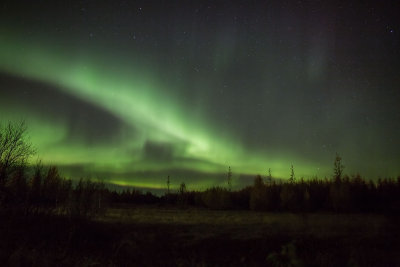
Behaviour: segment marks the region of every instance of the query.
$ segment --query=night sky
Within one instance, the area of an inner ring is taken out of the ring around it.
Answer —
[[[24,119],[27,123],[30,139],[37,149],[37,155],[44,163],[57,165],[67,177],[77,178],[88,176],[116,184],[157,189],[165,187],[167,174],[171,176],[171,182],[174,187],[185,181],[190,190],[226,184],[228,166],[232,167],[234,188],[252,183],[255,174],[266,175],[270,167],[274,178],[288,179],[292,163],[297,178],[332,177],[335,153],[342,155],[346,175],[358,173],[369,179],[400,176],[400,31],[398,15],[400,11],[398,1],[356,1],[234,1],[175,1],[95,1],[30,1],[26,3],[5,0],[0,5],[0,118],[2,122]]]

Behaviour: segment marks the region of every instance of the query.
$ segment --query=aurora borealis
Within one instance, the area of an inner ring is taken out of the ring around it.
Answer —
[[[6,0],[0,8],[0,121],[24,119],[28,126],[30,139],[37,148],[39,157],[47,164],[56,164],[68,177],[93,176],[115,184],[152,188],[163,188],[168,174],[174,187],[184,180],[189,188],[203,189],[214,185],[225,185],[228,166],[232,166],[234,187],[252,183],[254,174],[265,175],[270,167],[274,178],[289,178],[291,164],[294,165],[296,177],[331,176],[335,152],[342,156],[346,174],[358,173],[370,179],[400,175],[400,135],[399,24],[397,19],[398,3],[369,1],[363,4],[331,2],[324,3],[295,1],[218,3],[203,1],[186,2],[162,1],[112,1],[107,4],[91,1],[56,3],[49,1],[35,1],[24,3]]]

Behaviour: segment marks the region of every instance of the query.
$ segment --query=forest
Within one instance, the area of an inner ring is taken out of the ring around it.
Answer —
[[[169,191],[170,177],[165,180],[167,188],[165,194],[161,196],[127,187],[121,190],[113,190],[104,182],[81,178],[75,181],[63,177],[56,166],[44,166],[40,161],[31,167],[27,162],[35,152],[33,146],[25,138],[27,128],[23,122],[15,123],[10,122],[0,129],[0,214],[1,222],[0,261],[13,266],[54,265],[115,265],[152,266],[156,265],[177,266],[244,265],[259,266],[265,264],[272,266],[337,265],[351,261],[362,262],[364,253],[369,250],[366,245],[354,248],[361,241],[374,246],[367,263],[377,262],[373,265],[397,264],[398,260],[393,251],[398,247],[396,226],[400,209],[400,178],[386,178],[375,181],[365,180],[359,175],[348,176],[343,174],[344,168],[341,157],[337,154],[333,161],[331,178],[296,179],[292,168],[292,176],[286,180],[276,179],[270,175],[266,177],[255,176],[253,185],[234,191],[230,187],[232,173],[229,167],[226,187],[213,187],[203,191],[189,190],[183,182],[177,191]],[[344,251],[332,244],[349,241],[343,236],[353,236],[355,227],[362,237],[350,242],[352,250]],[[243,233],[246,237],[239,240],[220,236],[221,229],[230,235],[234,232]],[[322,244],[319,258],[306,249],[311,244]],[[220,255],[212,254],[209,245],[221,241]],[[248,244],[255,240],[262,242],[269,252]],[[260,228],[261,233],[249,238],[249,227]],[[378,261],[388,250],[393,254],[382,262]],[[223,227],[217,231],[214,227],[221,219]],[[294,223],[295,229],[288,235],[289,223]],[[159,222],[166,218],[175,222],[163,224]],[[336,237],[337,225],[331,221],[342,223]],[[207,239],[205,233],[211,231],[215,235]],[[177,241],[180,245],[164,248]],[[157,260],[152,258],[153,252],[160,256]],[[245,255],[238,259],[237,250]],[[327,231],[329,237],[318,237]],[[190,234],[182,237],[182,229]],[[201,241],[193,241],[198,234]],[[337,260],[331,261],[330,257],[338,256]],[[385,237],[390,228],[391,237]],[[198,251],[196,255],[192,255],[194,248]],[[176,256],[168,258],[168,253]]]
[[[376,181],[366,180],[357,174],[351,176],[343,175],[344,168],[341,157],[337,154],[333,162],[331,178],[295,179],[293,167],[291,177],[285,180],[279,179],[275,180],[270,174],[264,178],[260,175],[255,176],[253,185],[235,191],[231,190],[230,181],[232,174],[230,168],[227,174],[227,187],[211,187],[203,191],[196,191],[188,189],[183,181],[176,192],[169,191],[170,176],[166,180],[166,193],[161,197],[148,192],[144,193],[140,190],[128,187],[120,190],[111,190],[104,182],[81,178],[74,181],[62,177],[55,165],[46,167],[39,161],[35,166],[28,166],[27,161],[35,152],[32,145],[23,140],[27,129],[23,122],[18,123],[9,123],[1,129],[0,138],[0,170],[1,208],[26,213],[58,213],[76,216],[90,217],[113,205],[120,204],[148,204],[190,206],[221,210],[228,209],[250,210],[274,212],[359,212],[398,213],[400,209],[400,176],[396,178],[380,178]]]

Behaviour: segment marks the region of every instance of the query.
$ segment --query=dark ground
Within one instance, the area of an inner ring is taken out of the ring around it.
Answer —
[[[104,217],[93,220],[71,220],[62,217],[48,216],[21,216],[2,214],[0,226],[0,263],[11,266],[400,266],[400,256],[399,221],[396,217],[368,214],[293,214],[261,213],[246,211],[213,211],[197,209],[186,209],[147,207],[110,209]]]

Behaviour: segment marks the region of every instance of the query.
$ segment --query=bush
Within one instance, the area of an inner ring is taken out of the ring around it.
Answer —
[[[219,187],[214,187],[209,189],[208,189],[204,192],[201,194],[201,198],[205,206],[212,209],[227,209],[232,208],[232,203],[230,193],[227,189]]]
[[[267,204],[266,206],[267,200],[267,192],[266,187],[264,184],[260,175],[256,175],[254,182],[254,185],[250,193],[250,195],[249,206],[251,210],[266,210]]]
[[[68,212],[70,217],[75,218],[91,218],[95,216],[103,214],[106,208],[105,204],[105,200],[106,192],[104,184],[97,182],[93,182],[89,179],[85,179],[87,180],[81,178],[77,184],[74,190],[72,190],[71,196],[69,202]]]

